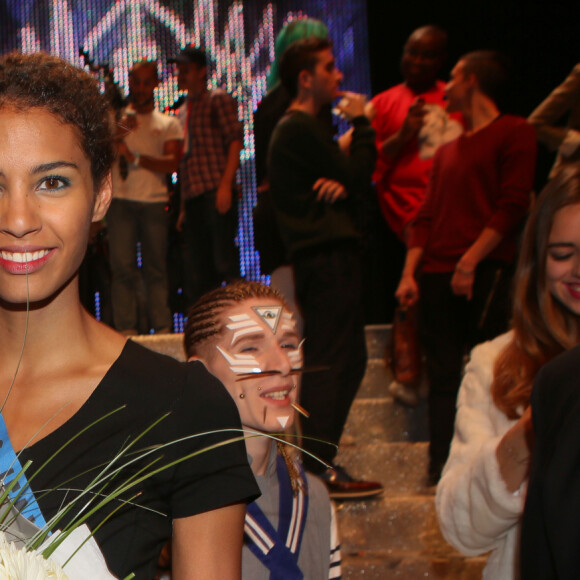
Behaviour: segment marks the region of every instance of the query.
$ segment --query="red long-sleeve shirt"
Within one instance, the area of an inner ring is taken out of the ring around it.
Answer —
[[[450,272],[486,226],[498,232],[504,237],[487,258],[512,262],[515,254],[515,234],[529,207],[529,196],[532,189],[537,148],[534,128],[522,118],[504,114],[482,129],[470,135],[464,135],[440,148],[436,154],[425,200],[414,222],[409,247],[423,247],[422,270],[428,272]]]

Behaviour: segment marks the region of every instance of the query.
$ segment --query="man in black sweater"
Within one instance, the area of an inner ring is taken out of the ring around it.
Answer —
[[[364,327],[358,233],[352,220],[357,196],[368,190],[375,161],[374,132],[364,114],[365,96],[353,93],[338,93],[342,75],[336,67],[330,43],[325,39],[310,38],[293,43],[283,55],[280,65],[281,81],[293,101],[274,131],[269,148],[268,173],[272,198],[281,235],[294,268],[296,292],[305,321],[305,367],[322,366],[329,369],[303,376],[301,402],[311,415],[303,424],[304,448],[329,464],[329,468],[305,454],[304,460],[307,468],[325,479],[332,498],[368,497],[382,492],[382,486],[375,482],[355,481],[334,462],[337,447],[351,406],[365,371],[367,357]],[[343,116],[352,122],[353,128],[348,154],[342,152],[325,124],[316,119],[320,108],[340,97],[341,101],[337,106]]]

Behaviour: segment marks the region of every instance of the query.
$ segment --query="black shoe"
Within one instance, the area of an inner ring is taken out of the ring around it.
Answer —
[[[378,482],[357,480],[353,478],[347,473],[345,469],[338,465],[335,465],[318,475],[326,485],[329,492],[329,496],[333,499],[359,499],[373,497],[382,494],[384,490],[382,485]]]

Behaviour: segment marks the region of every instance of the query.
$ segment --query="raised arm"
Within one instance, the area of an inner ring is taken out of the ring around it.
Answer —
[[[565,140],[569,146],[560,151],[565,155],[571,155],[580,145],[580,131],[563,126],[558,126],[557,122],[573,109],[580,112],[580,64],[577,64],[563,83],[553,90],[551,94],[533,111],[528,120],[537,128],[538,139],[553,150],[559,149]]]
[[[337,158],[334,164],[342,169],[342,175],[335,179],[344,186],[349,194],[360,191],[370,184],[376,161],[375,132],[371,126],[368,118],[365,114],[365,109],[367,105],[366,96],[357,93],[343,92],[343,97],[336,107],[352,125],[352,130],[348,131],[349,136],[336,151]],[[345,154],[344,149],[349,149]]]
[[[423,121],[426,113],[423,99],[417,99],[409,108],[402,125],[400,129],[381,142],[379,145],[381,153],[391,160],[396,160],[399,156],[406,145],[413,140],[416,139],[419,132],[423,125]]]
[[[123,141],[119,144],[118,149],[119,155],[124,155],[129,164],[133,164],[137,163],[138,166],[153,172],[162,173],[170,173],[178,171],[181,152],[183,145],[183,140],[179,139],[173,139],[164,142],[163,154],[159,156],[143,155],[130,151],[125,142]]]

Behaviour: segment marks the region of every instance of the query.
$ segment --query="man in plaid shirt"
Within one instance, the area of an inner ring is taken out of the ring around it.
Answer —
[[[186,245],[185,280],[186,301],[188,306],[194,303],[201,295],[225,281],[229,282],[239,277],[239,255],[234,241],[237,228],[237,206],[235,196],[235,178],[240,160],[240,152],[243,146],[243,130],[237,114],[237,104],[234,98],[222,89],[207,90],[207,60],[205,52],[197,47],[186,46],[174,60],[178,69],[178,87],[188,91],[188,98],[180,113],[185,129],[184,153],[180,164],[181,202],[177,228],[183,231]]]

